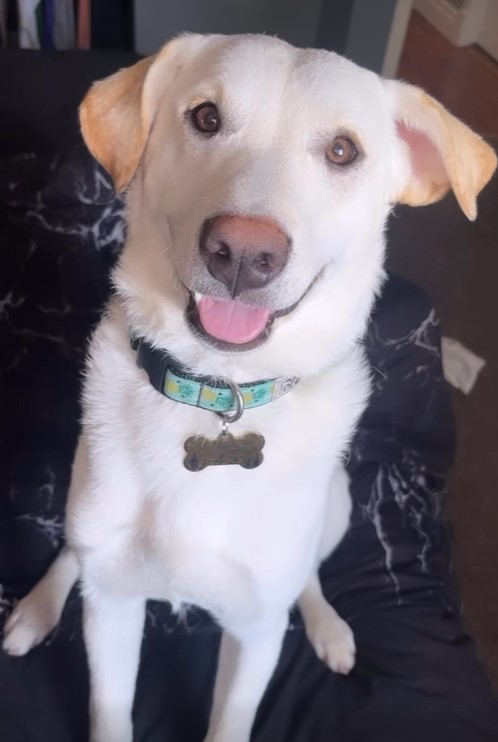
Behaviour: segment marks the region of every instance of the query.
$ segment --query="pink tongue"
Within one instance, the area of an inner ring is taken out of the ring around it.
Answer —
[[[208,296],[203,296],[197,303],[197,308],[202,326],[208,334],[220,340],[237,344],[247,343],[259,336],[264,330],[270,316],[270,309],[253,307],[239,302],[214,299]]]

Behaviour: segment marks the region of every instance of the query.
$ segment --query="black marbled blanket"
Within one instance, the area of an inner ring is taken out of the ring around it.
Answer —
[[[346,538],[321,571],[327,596],[352,625],[358,640],[358,667],[348,679],[334,677],[314,658],[304,638],[298,613],[293,615],[281,662],[265,699],[255,733],[256,742],[362,742],[408,742],[425,738],[429,742],[498,742],[498,712],[475,659],[473,645],[460,621],[443,506],[446,477],[453,458],[454,435],[449,393],[442,374],[438,317],[425,296],[403,280],[390,276],[373,314],[366,341],[373,371],[374,392],[355,439],[348,462],[354,501],[352,526]],[[0,615],[41,576],[62,543],[64,505],[78,428],[80,377],[88,337],[109,294],[109,272],[122,245],[125,231],[123,203],[115,197],[109,179],[80,146],[64,157],[25,155],[1,159],[0,177]],[[194,609],[177,618],[163,605],[150,602],[136,706],[137,740],[201,741],[207,715],[219,631],[207,616]],[[78,591],[73,592],[56,635],[23,660],[0,657],[0,713],[0,739],[14,742],[84,740],[86,736],[86,668],[82,646]]]

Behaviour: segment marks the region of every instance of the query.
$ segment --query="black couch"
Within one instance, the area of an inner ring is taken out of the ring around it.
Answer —
[[[293,613],[280,662],[263,701],[254,730],[254,742],[496,742],[498,738],[498,705],[476,661],[473,643],[461,622],[459,601],[452,575],[450,545],[441,507],[455,442],[449,394],[442,374],[438,318],[424,294],[402,280],[391,276],[375,309],[366,341],[373,368],[374,392],[355,439],[348,462],[354,505],[351,530],[321,571],[325,593],[355,630],[359,656],[355,670],[346,679],[332,674],[316,658],[306,640],[298,612]],[[84,149],[78,132],[76,108],[90,82],[136,60],[133,54],[100,52],[41,53],[8,51],[0,54],[0,373],[0,614],[6,616],[16,598],[25,593],[50,563],[63,541],[63,515],[72,455],[78,431],[80,376],[88,337],[109,294],[109,273],[124,240],[123,204],[115,195],[109,178]],[[150,602],[135,707],[137,742],[201,742],[207,724],[219,633],[209,617],[194,608],[179,620],[163,605]],[[87,740],[87,670],[82,640],[78,590],[73,591],[56,634],[22,660],[0,653],[0,739],[4,742],[66,742]]]

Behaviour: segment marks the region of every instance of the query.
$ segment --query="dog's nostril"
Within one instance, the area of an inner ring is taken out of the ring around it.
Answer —
[[[230,248],[229,247],[226,243],[222,242],[221,242],[217,250],[216,249],[216,254],[220,256],[225,258],[229,258],[231,254]]]
[[[259,267],[264,268],[268,268],[268,269],[272,267],[272,257],[270,253],[265,252],[260,255],[258,259],[258,263]]]

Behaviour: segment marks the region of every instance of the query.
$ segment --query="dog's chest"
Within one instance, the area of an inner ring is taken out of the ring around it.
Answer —
[[[131,527],[109,539],[120,559],[106,559],[106,570],[116,568],[112,583],[118,577],[123,583],[123,589],[137,592],[150,598],[165,599],[175,604],[188,603],[199,605],[223,619],[227,611],[241,614],[269,607],[269,603],[290,604],[297,596],[312,566],[326,502],[329,467],[323,465],[319,471],[285,465],[270,440],[267,445],[266,459],[259,469],[246,470],[238,466],[210,467],[193,475],[186,471],[179,455],[155,451],[168,464],[165,469],[151,467],[151,453],[149,448],[147,472],[143,472],[149,494],[136,510]],[[123,558],[128,566],[123,570]]]
[[[350,402],[357,395],[344,394],[354,376],[349,369],[332,373],[321,381],[320,394],[304,382],[289,395],[255,410],[248,410],[232,430],[235,437],[254,431],[265,438],[263,464],[249,471],[237,465],[211,466],[195,474],[184,468],[185,444],[189,437],[201,434],[213,440],[221,433],[221,423],[213,413],[189,407],[161,397],[127,359],[123,364],[120,386],[112,385],[106,376],[105,395],[97,373],[88,376],[84,426],[89,432],[87,443],[92,470],[97,472],[99,497],[72,501],[69,523],[69,539],[90,555],[86,563],[92,573],[91,580],[103,588],[144,597],[196,604],[222,619],[229,612],[248,617],[248,612],[266,610],[271,603],[288,606],[297,598],[313,566],[322,530],[331,474],[346,444],[355,415]],[[97,370],[109,376],[110,363]],[[322,403],[324,398],[336,400],[330,408]]]
[[[265,457],[260,467],[249,471],[237,465],[212,466],[194,474],[184,467],[184,442],[199,430],[214,440],[222,426],[212,413],[189,409],[166,400],[171,406],[171,415],[163,416],[153,410],[133,427],[133,449],[127,459],[132,462],[140,493],[127,492],[127,477],[123,474],[123,486],[115,503],[108,499],[100,518],[108,527],[95,556],[95,573],[104,588],[155,599],[170,601],[174,606],[184,603],[198,605],[225,621],[268,609],[272,603],[287,606],[296,599],[313,565],[327,498],[328,484],[334,460],[330,437],[327,441],[328,457],[321,455],[310,431],[307,437],[293,426],[271,425],[272,409],[257,419],[248,412],[246,418],[266,434]],[[248,429],[240,425],[233,435],[243,435]]]

